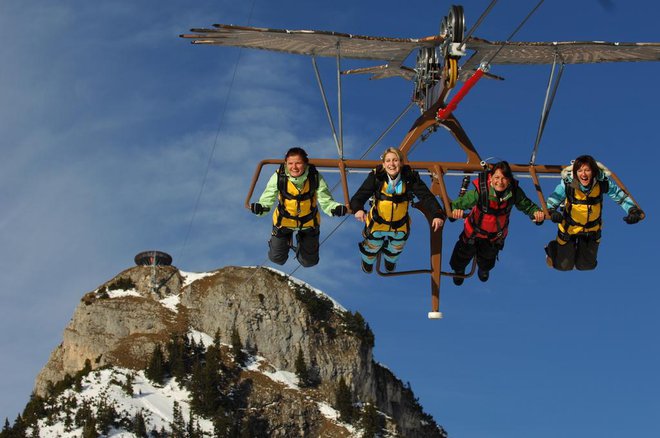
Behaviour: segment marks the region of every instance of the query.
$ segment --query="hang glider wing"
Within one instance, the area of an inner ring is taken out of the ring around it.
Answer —
[[[467,49],[476,51],[471,56],[461,67],[462,75],[476,70],[482,62],[488,61],[492,64],[552,64],[555,59],[559,63],[572,64],[616,62],[627,62],[660,61],[660,43],[625,43],[596,41],[592,42],[508,42],[492,42],[477,38],[471,38],[466,42]],[[495,58],[490,60],[496,54]]]
[[[334,57],[338,55],[343,58],[387,61],[388,65],[376,67],[375,78],[384,77],[401,76],[407,79],[411,78],[410,69],[401,66],[410,53],[417,48],[438,46],[444,39],[438,36],[416,39],[373,37],[326,31],[274,29],[215,24],[212,29],[192,29],[193,34],[183,34],[182,38],[191,39],[193,44],[217,45],[259,49],[311,56]]]
[[[414,70],[402,65],[410,53],[419,48],[440,46],[445,39],[440,35],[421,38],[393,38],[356,35],[327,31],[274,29],[218,24],[210,28],[191,29],[192,34],[183,34],[182,38],[190,39],[193,44],[228,46],[259,49],[311,56],[334,57],[338,55],[342,58],[387,61],[385,65],[345,71],[345,73],[369,73],[375,79],[399,76],[409,80],[414,79]],[[571,42],[493,42],[471,36],[466,42],[466,50],[474,52],[461,67],[460,79],[464,80],[485,61],[495,64],[552,64],[555,59],[566,64],[621,62],[660,61],[660,43]]]

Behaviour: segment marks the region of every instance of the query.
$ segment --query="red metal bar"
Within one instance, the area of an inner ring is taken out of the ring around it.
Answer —
[[[442,120],[446,119],[456,108],[458,104],[467,94],[470,90],[479,80],[484,75],[484,71],[479,67],[472,76],[468,79],[457,93],[451,100],[446,107],[439,110],[437,114],[437,119]]]

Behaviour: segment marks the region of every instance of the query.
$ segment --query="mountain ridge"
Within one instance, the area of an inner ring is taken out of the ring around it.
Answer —
[[[130,369],[138,373],[150,367],[157,349],[170,348],[173,339],[192,339],[205,337],[204,348],[210,352],[209,339],[232,339],[231,347],[216,345],[219,355],[232,358],[219,373],[234,376],[225,380],[244,389],[243,409],[249,409],[255,422],[267,436],[319,436],[319,425],[327,423],[318,403],[336,407],[343,384],[348,392],[350,409],[363,419],[368,408],[375,411],[381,436],[445,437],[446,433],[421,407],[411,391],[389,370],[373,360],[374,335],[360,314],[349,312],[328,296],[303,282],[268,268],[227,267],[203,274],[185,273],[172,266],[148,267],[139,266],[127,269],[95,290],[85,294],[64,331],[62,343],[56,347],[36,380],[33,399],[52,398],[54,383],[63,381],[87,368],[87,375],[79,377],[81,381],[102,369]],[[305,372],[304,384],[293,390],[306,394],[302,400],[316,400],[312,404],[284,395],[284,389],[270,389],[268,370],[297,375],[301,381],[301,366]],[[364,426],[359,424],[352,431],[348,423],[333,419],[328,422],[344,431],[321,436],[359,436]],[[179,375],[181,385],[190,386],[195,378]],[[264,368],[249,369],[244,363],[255,364],[259,356]],[[199,352],[201,364],[209,361]],[[175,353],[169,351],[167,360],[172,361]],[[291,419],[303,417],[302,424]],[[159,422],[146,420],[156,426]]]

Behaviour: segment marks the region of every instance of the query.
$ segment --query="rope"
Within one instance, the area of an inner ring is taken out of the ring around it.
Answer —
[[[192,228],[204,189],[206,185],[209,173],[213,160],[214,155],[217,148],[223,119],[227,109],[229,100],[234,84],[242,54],[242,49],[239,48],[238,55],[234,67],[227,92],[225,96],[223,106],[220,115],[213,144],[209,156],[199,192],[198,192],[191,217],[181,249],[179,251],[178,259],[183,260],[183,255],[188,243]],[[250,23],[253,14],[255,2],[257,0],[253,0],[251,6],[247,22]]]

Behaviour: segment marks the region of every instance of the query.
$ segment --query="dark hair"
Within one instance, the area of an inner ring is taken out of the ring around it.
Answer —
[[[299,147],[291,147],[287,152],[285,156],[285,162],[290,156],[294,156],[297,155],[302,157],[303,161],[307,164],[309,160],[307,154],[305,150]]]
[[[513,173],[509,164],[507,161],[501,161],[499,162],[494,164],[491,169],[490,171],[490,175],[493,175],[498,168],[502,173],[509,181],[513,182],[514,178]]]
[[[583,165],[587,165],[591,170],[592,172],[592,176],[595,180],[598,175],[600,170],[596,161],[592,156],[588,155],[581,155],[574,160],[573,165],[573,179],[577,181],[577,173],[578,169],[582,167]]]

